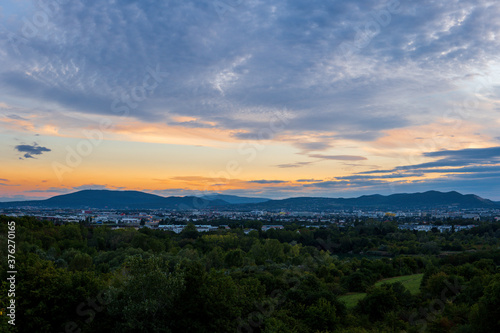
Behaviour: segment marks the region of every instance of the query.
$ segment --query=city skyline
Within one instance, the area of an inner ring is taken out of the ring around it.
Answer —
[[[498,55],[500,28],[500,4],[492,1],[368,1],[345,2],[255,1],[189,1],[164,3],[119,1],[83,5],[84,1],[52,2],[8,1],[0,5],[0,146],[0,201],[41,199],[86,188],[136,190],[162,195],[197,195],[214,192],[235,195],[280,198],[303,196],[351,197],[367,194],[413,193],[434,190],[476,194],[487,199],[500,201],[500,157],[499,110],[500,64]]]

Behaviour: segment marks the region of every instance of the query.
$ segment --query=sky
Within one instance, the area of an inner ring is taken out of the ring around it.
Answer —
[[[84,189],[138,190],[165,196],[199,195],[213,193],[278,198],[303,196],[352,197],[368,194],[412,193],[433,190],[471,193],[500,202],[500,2],[495,0],[355,0],[351,1],[285,0],[111,0],[95,1],[73,0],[5,0],[0,3],[0,201],[40,199]]]

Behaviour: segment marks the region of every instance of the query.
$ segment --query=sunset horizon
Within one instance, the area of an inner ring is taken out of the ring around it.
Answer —
[[[413,332],[500,333],[500,0],[492,0],[14,0],[0,2],[0,249],[2,254],[0,332],[155,333],[253,333]]]
[[[45,6],[13,1],[1,5],[2,33],[0,111],[1,164],[0,201],[39,199],[87,188],[128,189],[163,195],[189,195],[206,192],[276,198],[299,196],[354,197],[359,195],[421,192],[431,190],[469,193],[500,201],[500,151],[498,89],[500,83],[496,14],[500,7],[487,2],[476,4],[467,1],[455,6],[438,6],[431,1],[424,5],[406,1],[391,1],[366,4],[322,4],[315,10],[280,2],[265,4],[244,0],[236,6],[217,7],[208,3],[151,5],[146,3],[77,5],[55,2]]]
[[[49,199],[56,198],[60,196],[77,194],[88,191],[101,192],[112,194],[118,192],[140,193],[153,195],[165,198],[179,198],[188,198],[192,197],[201,198],[207,198],[207,200],[213,200],[217,199],[224,200],[223,197],[256,199],[269,200],[281,200],[305,198],[338,199],[355,199],[364,197],[377,196],[389,197],[392,195],[405,195],[437,193],[446,194],[450,194],[457,193],[462,196],[477,196],[477,197],[495,202],[495,200],[485,197],[478,196],[473,193],[462,193],[458,191],[441,191],[431,190],[419,192],[413,192],[409,193],[403,192],[392,193],[384,195],[379,193],[355,195],[351,196],[329,196],[301,195],[286,197],[268,197],[252,195],[246,195],[245,193],[237,194],[226,194],[218,192],[211,192],[193,191],[189,193],[181,195],[171,193],[166,195],[162,194],[158,194],[153,191],[132,190],[124,189],[110,189],[103,187],[92,188],[91,186],[85,188],[43,197],[35,197],[31,199],[26,199],[18,200],[14,199],[8,200],[0,200],[0,203],[4,203],[7,204],[15,202],[20,203],[38,201],[42,202]]]

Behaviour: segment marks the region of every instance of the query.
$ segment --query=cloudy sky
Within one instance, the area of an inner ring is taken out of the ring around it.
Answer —
[[[86,188],[131,189],[164,195],[185,195],[209,192],[278,198],[297,196],[351,197],[366,194],[456,190],[500,201],[500,2],[495,0],[328,0],[110,0],[96,1],[74,0],[5,0],[0,6],[0,200],[42,198]]]

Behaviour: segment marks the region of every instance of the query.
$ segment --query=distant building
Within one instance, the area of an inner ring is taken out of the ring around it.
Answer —
[[[121,223],[132,224],[138,224],[140,223],[140,219],[136,218],[122,218],[121,221]]]
[[[284,229],[284,226],[282,225],[266,225],[262,226],[262,231],[266,231],[270,229]]]

